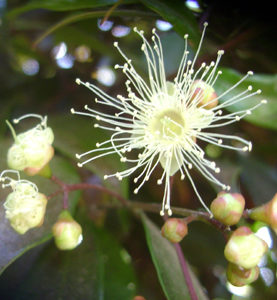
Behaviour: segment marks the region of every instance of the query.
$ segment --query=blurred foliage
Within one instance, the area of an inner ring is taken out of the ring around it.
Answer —
[[[130,57],[140,74],[146,75],[146,66],[140,49],[141,39],[130,29],[136,26],[149,38],[153,27],[157,27],[156,20],[164,20],[172,24],[173,28],[166,31],[158,30],[163,45],[168,79],[173,79],[183,53],[183,35],[189,33],[190,52],[195,52],[205,20],[209,23],[198,63],[214,60],[219,49],[224,49],[225,53],[220,64],[223,74],[219,77],[216,88],[221,91],[232,85],[250,69],[256,73],[238,89],[252,84],[254,90],[263,89],[262,94],[239,104],[251,107],[263,98],[269,102],[252,113],[246,121],[242,121],[223,129],[222,134],[236,134],[253,141],[253,151],[247,155],[225,150],[219,152],[211,148],[207,154],[216,159],[222,170],[218,179],[228,179],[234,189],[244,194],[248,208],[270,201],[276,191],[277,116],[276,83],[277,70],[276,51],[277,46],[275,10],[267,3],[260,1],[222,1],[199,1],[198,12],[188,9],[182,0],[167,1],[163,0],[120,1],[112,0],[56,0],[4,1],[0,2],[0,108],[1,170],[7,169],[6,153],[12,142],[10,133],[4,121],[29,113],[48,115],[49,125],[54,130],[56,157],[50,162],[54,173],[67,184],[82,182],[102,184],[126,197],[145,202],[159,202],[164,189],[155,186],[162,171],[158,168],[137,196],[132,194],[133,186],[132,180],[119,182],[114,180],[102,181],[103,175],[124,169],[125,165],[113,157],[97,160],[81,169],[77,169],[75,154],[88,151],[109,134],[93,127],[94,121],[89,118],[71,115],[70,109],[82,110],[85,104],[94,105],[94,95],[88,90],[75,84],[76,78],[92,82],[112,96],[126,93],[123,73],[113,71],[113,66],[123,60],[113,46],[114,41],[118,41],[125,54]],[[103,193],[88,190],[83,193],[78,192],[70,193],[71,210],[82,225],[84,232],[84,242],[72,252],[59,252],[52,241],[44,242],[51,238],[51,228],[61,209],[61,196],[52,199],[48,206],[44,225],[38,229],[33,229],[23,236],[19,236],[11,229],[2,209],[0,215],[1,270],[5,270],[0,277],[0,299],[77,299],[130,299],[137,294],[141,294],[148,300],[178,299],[172,291],[173,282],[179,289],[180,295],[188,297],[186,286],[178,274],[176,282],[174,276],[181,270],[172,252],[172,247],[158,235],[158,230],[152,222],[162,226],[161,218],[153,214],[141,217],[126,210],[109,210],[97,207],[96,203],[111,202],[110,197]],[[224,241],[220,233],[203,223],[189,224],[189,234],[181,243],[184,253],[197,277],[207,292],[201,299],[236,299],[238,291],[227,289],[224,271],[227,264],[223,256]],[[274,278],[269,286],[264,276],[251,286],[247,299],[276,299],[276,236],[271,232],[273,244],[263,268],[271,269]],[[172,205],[199,210],[200,205],[189,183],[176,178],[172,195]],[[200,175],[192,171],[192,175],[207,204],[217,196],[214,188]],[[46,196],[59,189],[46,179],[32,178]],[[105,85],[99,76],[101,70],[112,70],[103,77],[116,80],[112,85]],[[14,127],[17,132],[22,132],[25,124],[30,125],[27,120]],[[0,203],[4,202],[8,191],[0,189]],[[230,110],[235,111],[245,107],[234,105]],[[99,21],[106,16],[107,20],[102,26]]]

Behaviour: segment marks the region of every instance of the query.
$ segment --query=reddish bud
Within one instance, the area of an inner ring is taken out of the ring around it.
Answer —
[[[256,266],[250,269],[243,269],[243,268],[232,263],[229,263],[227,269],[227,273],[226,271],[227,278],[230,283],[235,286],[241,287],[245,285],[249,284],[257,280],[259,276],[259,268],[260,267]]]
[[[220,192],[217,197],[211,204],[210,209],[215,219],[219,220],[222,223],[227,226],[231,226],[237,224],[239,221],[241,217],[244,210],[245,205],[245,201],[242,195],[237,193],[232,193]]]
[[[171,218],[167,220],[163,226],[161,232],[163,236],[173,243],[177,243],[181,241],[187,234],[188,232],[188,228],[186,223],[184,220],[176,218]]]
[[[134,300],[146,300],[144,297],[140,296],[136,296],[136,297],[132,299]]]
[[[256,266],[259,262],[262,257],[268,249],[267,243],[255,235],[248,227],[242,226],[234,231],[228,242],[225,247],[224,254],[227,260],[245,269],[250,269]]]

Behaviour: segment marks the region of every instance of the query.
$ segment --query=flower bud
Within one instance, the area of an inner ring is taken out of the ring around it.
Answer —
[[[144,297],[140,296],[136,296],[132,299],[135,300],[146,300]]]
[[[55,242],[57,246],[60,250],[69,250],[73,249],[79,245],[82,239],[82,229],[80,225],[73,219],[68,210],[63,210],[59,216],[58,220],[54,225],[52,229],[53,234],[55,239]]]
[[[243,269],[242,267],[238,266],[235,264],[229,263],[227,269],[227,273],[226,271],[227,278],[230,283],[235,286],[241,287],[245,285],[249,284],[257,280],[259,276],[259,268],[260,267],[256,266],[250,269]]]
[[[31,228],[40,226],[43,224],[46,207],[48,201],[45,195],[38,192],[38,190],[35,184],[29,181],[25,180],[20,180],[20,178],[16,181],[8,177],[2,177],[3,173],[8,171],[5,171],[0,175],[1,181],[10,180],[10,184],[3,184],[2,187],[11,186],[13,190],[13,192],[9,194],[4,204],[4,208],[6,209],[6,218],[9,219],[11,225],[19,234],[23,234]],[[19,172],[11,170],[11,172],[17,173],[19,178]]]
[[[232,193],[220,192],[217,197],[211,204],[210,209],[215,219],[219,220],[222,223],[227,226],[231,226],[237,224],[239,221],[241,217],[244,210],[245,205],[245,201],[242,195],[235,193],[230,194]]]
[[[176,218],[171,218],[166,221],[161,230],[162,236],[166,238],[173,243],[177,243],[181,241],[187,234],[188,232],[188,228],[186,223],[184,220]]]
[[[191,99],[195,104],[196,102],[197,107],[201,107],[207,109],[211,109],[217,106],[218,102],[218,97],[214,90],[212,86],[201,80],[195,80],[191,86],[191,90],[192,94]]]
[[[261,206],[248,210],[248,215],[251,219],[264,222],[270,225],[271,227],[275,232],[277,235],[277,193],[276,193],[272,200],[269,202]]]
[[[255,267],[259,262],[262,257],[268,249],[267,243],[258,237],[246,226],[242,226],[235,230],[226,245],[224,252],[224,254],[227,260],[245,269],[250,269]]]
[[[10,168],[17,170],[24,170],[25,173],[30,176],[38,174],[48,177],[52,176],[49,169],[45,170],[45,167],[52,158],[54,154],[54,148],[51,146],[53,142],[54,138],[53,132],[51,128],[47,127],[46,123],[47,119],[46,116],[44,119],[42,116],[30,114],[13,121],[17,123],[21,120],[28,117],[36,117],[41,119],[41,123],[35,127],[23,133],[16,135],[15,131],[9,122],[7,120],[7,123],[11,130],[14,138],[14,143],[8,151],[7,161]]]

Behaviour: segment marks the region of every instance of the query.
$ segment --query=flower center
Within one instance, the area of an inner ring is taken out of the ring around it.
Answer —
[[[174,109],[166,109],[159,113],[153,120],[151,125],[150,126],[150,130],[152,134],[157,135],[165,139],[170,139],[174,138],[179,137],[183,134],[184,127],[185,125],[185,121],[181,113],[178,111]]]

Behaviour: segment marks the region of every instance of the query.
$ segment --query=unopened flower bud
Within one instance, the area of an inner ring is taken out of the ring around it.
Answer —
[[[146,300],[144,297],[140,296],[136,296],[132,299],[135,300]]]
[[[7,120],[7,123],[11,130],[14,138],[14,143],[8,151],[7,161],[10,168],[17,170],[23,170],[26,174],[31,176],[33,175],[40,174],[46,177],[50,177],[51,173],[49,168],[47,168],[49,162],[52,158],[54,154],[54,148],[50,145],[52,145],[54,138],[53,130],[46,125],[47,117],[43,117],[39,115],[30,114],[13,121],[17,123],[21,120],[28,117],[38,117],[42,122],[35,127],[21,134],[17,135],[14,130],[10,123]]]
[[[171,218],[166,221],[161,230],[162,235],[166,238],[173,243],[177,243],[181,241],[187,234],[188,232],[188,228],[186,223],[184,220],[176,218]]]
[[[2,187],[10,186],[13,190],[13,192],[9,194],[4,204],[4,207],[6,211],[5,217],[9,220],[11,225],[19,234],[23,234],[31,228],[40,226],[43,224],[46,207],[48,201],[45,195],[38,192],[38,190],[35,184],[29,181],[25,180],[20,180],[18,171],[9,170],[12,172],[18,174],[18,181],[14,180],[8,177],[3,177],[4,172],[5,173],[9,171],[3,171],[0,177],[1,181],[10,180],[9,184],[3,184]]]
[[[217,106],[218,102],[218,97],[214,90],[212,86],[201,80],[195,80],[191,86],[191,91],[192,93],[191,100],[196,103],[197,107],[201,107],[207,109],[211,109]]]
[[[55,239],[55,242],[57,246],[60,250],[69,250],[73,249],[79,245],[81,243],[82,239],[82,229],[80,225],[73,219],[68,210],[63,210],[59,216],[58,220],[54,225],[52,229],[53,234]]]
[[[272,200],[269,202],[261,206],[248,210],[248,215],[251,219],[264,222],[270,225],[271,227],[275,232],[277,235],[277,193],[276,193]]]
[[[211,204],[211,205],[210,209],[215,219],[219,220],[222,223],[227,226],[231,226],[237,224],[239,221],[241,217],[244,210],[245,205],[245,201],[242,195],[237,193],[232,193],[220,192],[217,197]]]
[[[266,252],[268,250],[268,246],[266,242],[255,235],[248,227],[242,226],[235,230],[226,245],[224,252],[224,254],[227,260],[245,269],[250,269],[256,266],[259,262],[262,257]]]
[[[251,283],[257,280],[259,276],[259,268],[260,267],[256,266],[250,269],[243,269],[243,268],[232,263],[229,263],[227,269],[227,273],[226,271],[227,278],[230,283],[235,286],[241,287]]]

